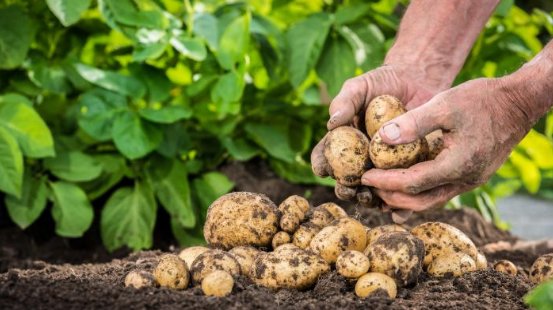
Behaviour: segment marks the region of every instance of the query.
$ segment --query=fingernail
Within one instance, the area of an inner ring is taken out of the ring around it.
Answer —
[[[336,111],[331,117],[329,121],[330,124],[331,122],[331,124],[337,121],[337,120],[341,113],[341,111]]]
[[[396,140],[400,138],[401,133],[399,128],[397,124],[394,123],[386,125],[383,129],[383,133],[387,136],[386,137],[391,140]]]

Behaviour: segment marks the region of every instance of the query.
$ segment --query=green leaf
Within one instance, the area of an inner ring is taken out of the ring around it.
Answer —
[[[10,194],[18,198],[21,197],[23,173],[23,156],[15,138],[7,131],[0,126],[0,191]]]
[[[16,138],[25,156],[36,158],[51,156],[55,154],[52,136],[49,129],[37,112],[34,109],[23,102],[5,102],[0,104],[0,126],[4,127],[11,135]]]
[[[329,93],[331,97],[335,97],[341,89],[342,85],[346,80],[354,75],[356,67],[355,58],[352,50],[349,44],[344,39],[338,38],[330,38],[326,43],[317,65],[317,73],[326,84]]]
[[[217,107],[219,113],[228,113],[228,108],[230,103],[237,102],[241,98],[244,87],[244,81],[242,77],[236,72],[230,72],[223,75],[219,78],[214,86],[211,90],[211,98]]]
[[[171,90],[173,86],[164,71],[147,65],[131,64],[128,68],[134,77],[138,78],[143,84],[147,86],[148,90],[148,98],[150,102],[154,103],[158,102],[162,102],[168,99],[171,95]]]
[[[203,245],[207,245],[207,244],[203,236],[203,230],[201,225],[197,225],[197,227],[190,229],[185,228],[181,226],[177,220],[171,217],[171,226],[172,232],[175,238],[178,242],[181,247],[186,247]]]
[[[32,108],[33,107],[33,103],[26,97],[22,95],[15,93],[7,93],[0,96],[0,105],[1,105],[5,103],[23,103]]]
[[[223,68],[227,70],[231,70],[237,62],[243,61],[249,46],[250,37],[249,32],[249,28],[251,16],[248,13],[236,19],[226,28],[221,37],[219,43],[216,56],[218,61]]]
[[[75,63],[74,67],[81,77],[82,77],[87,81],[93,84],[115,92],[124,95],[137,99],[142,98],[145,94],[145,89],[144,85],[134,78],[115,72],[103,70],[79,63]]]
[[[218,22],[216,17],[211,14],[205,13],[199,13],[194,16],[194,27],[193,31],[196,36],[203,37],[209,47],[212,51],[216,51],[218,48],[219,35],[218,32]]]
[[[221,173],[217,172],[211,172],[203,174],[200,178],[193,179],[193,187],[195,196],[199,202],[201,208],[205,213],[211,204],[218,198],[223,195],[227,193],[234,187],[234,183],[229,180],[227,176]]]
[[[67,27],[75,23],[79,20],[81,16],[88,8],[90,4],[90,0],[77,0],[79,1],[71,0],[45,0],[49,8],[65,27]]]
[[[522,184],[520,180],[506,180],[498,183],[493,186],[493,196],[497,198],[505,197],[513,195],[522,185]]]
[[[192,110],[188,107],[181,105],[170,105],[165,107],[155,108],[149,108],[141,109],[139,112],[142,117],[150,121],[158,123],[163,123],[167,124],[175,122],[182,119],[189,119],[192,115]]]
[[[519,143],[518,147],[524,150],[536,164],[540,168],[545,170],[549,169],[553,169],[553,143],[545,136],[532,129],[523,140]]]
[[[344,26],[337,29],[343,37],[347,40],[354,50],[356,62],[365,72],[380,66],[384,59],[385,53],[385,37],[379,27],[371,23],[366,24],[364,23],[359,25],[355,25],[351,27],[346,27]]]
[[[36,85],[49,91],[58,94],[64,94],[71,91],[69,80],[62,65],[56,64],[49,64],[45,59],[39,58],[32,58],[25,66],[28,70],[29,79]]]
[[[49,169],[51,173],[62,180],[76,182],[89,181],[98,177],[102,171],[102,167],[90,156],[81,152],[75,151],[70,152],[59,152],[56,157],[44,159],[44,164],[45,168]]]
[[[223,144],[234,159],[241,161],[246,161],[252,158],[260,153],[259,150],[246,141],[248,140],[242,138],[240,139],[233,139],[229,137],[225,137],[221,139],[221,143]]]
[[[314,175],[310,164],[307,163],[302,160],[289,163],[274,159],[270,159],[270,164],[274,171],[279,175],[289,181],[293,183],[304,184],[319,184],[327,186],[333,186],[337,183],[331,178],[320,178]]]
[[[180,123],[174,123],[172,124],[163,126],[163,140],[157,149],[158,153],[166,157],[171,158],[176,156],[187,152],[191,150],[192,144],[191,139],[188,133],[186,128]]]
[[[200,62],[204,60],[207,56],[207,52],[204,44],[202,40],[198,38],[189,38],[184,35],[180,35],[175,37],[171,38],[170,43],[176,50],[185,56],[193,60]]]
[[[116,93],[97,88],[87,92],[82,97],[79,103],[79,109],[78,124],[85,132],[98,141],[109,141],[112,137],[112,130],[114,121],[117,114],[126,110],[127,108],[127,101],[125,97]]]
[[[134,47],[132,55],[133,59],[138,62],[142,62],[151,59],[156,59],[160,57],[165,51],[167,44],[166,42],[154,42],[146,44],[138,43]]]
[[[163,12],[160,10],[156,10],[140,11],[132,0],[99,0],[99,6],[109,26],[117,30],[120,30],[121,26],[128,26],[141,27],[153,29],[163,29],[164,19]]]
[[[541,175],[538,166],[531,160],[526,157],[522,154],[515,150],[511,154],[509,158],[511,162],[516,168],[519,172],[522,179],[522,182],[525,187],[530,193],[535,194],[539,189],[541,181]]]
[[[553,310],[553,280],[550,280],[544,283],[543,283],[536,287],[529,293],[524,297],[524,302],[530,306],[534,309],[543,310]]]
[[[297,154],[291,148],[288,136],[288,129],[281,125],[254,123],[247,123],[244,127],[247,133],[251,136],[253,140],[269,153],[271,156],[289,163],[294,162]]]
[[[341,25],[350,23],[356,21],[369,12],[370,8],[369,4],[361,4],[355,3],[357,4],[343,5],[339,7],[335,14],[335,22],[337,25]]]
[[[93,220],[94,214],[92,207],[83,190],[74,184],[63,182],[53,182],[49,184],[52,191],[53,208],[52,206],[52,216],[56,223],[56,233],[63,237],[81,237],[90,226]]]
[[[162,132],[157,126],[142,119],[134,112],[127,111],[118,115],[115,120],[113,127],[112,134],[114,142],[118,150],[126,157],[130,159],[136,159],[144,156],[156,149],[161,142],[163,137]]]
[[[511,8],[514,5],[515,1],[513,0],[501,0],[501,1],[497,6],[495,12],[496,15],[504,17],[508,15]]]
[[[24,176],[21,198],[18,198],[12,195],[5,195],[5,202],[10,218],[22,229],[26,228],[36,221],[46,207],[48,192],[48,188],[46,184],[46,177],[44,176],[38,178],[33,176],[26,169]]]
[[[289,47],[289,53],[288,70],[290,74],[290,80],[293,86],[297,88],[301,85],[317,62],[319,58],[331,24],[331,16],[325,13],[322,13],[311,16],[304,20],[293,25],[287,33],[287,39]]]
[[[114,192],[107,202],[102,211],[101,218],[101,233],[103,242],[108,251],[112,251],[125,245],[135,251],[152,247],[153,233],[156,220],[157,207],[153,192],[144,182],[136,181],[134,187],[123,187]]]
[[[99,154],[92,156],[95,161],[100,164],[102,172],[99,177],[98,177],[93,180],[81,183],[79,185],[87,194],[90,200],[93,200],[101,196],[121,181],[125,174],[126,166],[125,160],[122,156],[113,154]]]
[[[18,67],[23,61],[25,59],[35,33],[35,30],[30,19],[19,6],[10,6],[0,9],[0,69],[12,69]]]

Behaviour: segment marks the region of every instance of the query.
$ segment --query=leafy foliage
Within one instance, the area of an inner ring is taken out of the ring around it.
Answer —
[[[540,285],[533,289],[529,294],[525,296],[524,300],[526,304],[537,310],[553,310],[553,279]]]

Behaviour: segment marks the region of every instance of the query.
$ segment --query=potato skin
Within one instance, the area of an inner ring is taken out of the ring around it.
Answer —
[[[539,257],[533,264],[530,269],[530,278],[532,282],[536,284],[541,283],[553,278],[553,253],[549,253],[551,254],[546,254]]]
[[[291,242],[291,238],[289,234],[287,232],[281,231],[280,231],[273,237],[272,244],[273,249],[275,249],[281,245],[286,244]]]
[[[278,207],[279,211],[283,214],[296,214],[298,218],[302,221],[305,217],[305,213],[307,213],[310,209],[310,204],[305,198],[298,195],[293,195],[284,200]]]
[[[494,265],[494,269],[499,272],[515,276],[517,275],[517,269],[515,265],[511,262],[507,260],[500,260]]]
[[[337,204],[332,202],[328,202],[320,205],[316,208],[324,209],[331,213],[334,219],[340,219],[338,218],[348,217],[348,215],[344,209]]]
[[[389,95],[382,95],[378,96],[371,100],[366,110],[365,117],[365,123],[368,135],[372,138],[380,128],[384,124],[389,121],[405,113],[406,111],[402,102],[397,98],[393,96]]]
[[[384,274],[371,272],[364,275],[359,278],[355,286],[355,292],[358,297],[365,297],[369,296],[378,290],[382,290],[386,292],[391,299],[395,298],[397,294],[397,288],[396,284],[392,278]]]
[[[289,233],[293,233],[299,228],[300,224],[300,219],[296,214],[292,214],[290,213],[288,214],[284,214],[281,218],[279,224],[282,230]]]
[[[369,155],[369,139],[361,132],[353,127],[345,126],[336,128],[328,133],[325,142],[324,155],[329,165],[330,175],[339,183],[345,186],[354,186],[361,185],[361,177],[371,166]]]
[[[425,138],[428,144],[428,149],[429,149],[428,153],[427,160],[434,160],[441,152],[445,147],[445,145],[443,139],[443,135],[441,130],[437,130],[427,135]]]
[[[406,232],[407,230],[401,226],[396,224],[386,224],[384,225],[378,226],[368,230],[367,233],[367,245],[369,245],[378,239],[379,237],[388,232]]]
[[[299,227],[294,234],[292,240],[293,244],[303,249],[308,248],[313,238],[321,229],[320,227],[310,222],[306,222]]]
[[[225,271],[232,275],[232,276],[241,274],[241,267],[235,256],[223,251],[214,249],[199,255],[193,263],[190,272],[194,285],[200,285],[203,280],[207,275],[216,270],[220,270]]]
[[[184,289],[187,287],[190,281],[190,275],[187,267],[185,262],[176,255],[172,254],[164,254],[159,260],[153,271],[153,275],[156,280],[160,286],[165,286],[170,288],[179,290]]]
[[[427,272],[431,275],[435,277],[458,276],[462,275],[468,272],[475,271],[477,270],[475,261],[468,255],[464,253],[460,252],[450,252],[443,255],[436,257],[430,264],[427,269]]]
[[[260,252],[259,250],[250,246],[240,246],[232,249],[227,253],[233,256],[240,265],[241,273],[243,275],[249,275],[250,271],[253,267],[253,264]]]
[[[202,246],[193,246],[184,249],[178,254],[179,258],[181,258],[186,264],[188,269],[189,268],[190,269],[193,262],[197,257],[198,256],[203,253],[210,250],[209,248]]]
[[[313,237],[310,244],[310,248],[312,252],[320,256],[329,263],[334,263],[342,252],[349,250],[363,251],[366,244],[366,235],[364,226],[356,220],[349,217],[348,217],[335,220],[328,226],[324,228]]]
[[[327,209],[321,208],[315,208],[309,216],[309,222],[310,222],[320,227],[324,227],[331,223],[331,222],[335,220],[335,219],[331,212],[330,213]]]
[[[260,194],[245,192],[235,192],[224,195],[212,203],[207,212],[207,216],[204,228],[204,236],[207,243],[211,246],[216,248],[229,249],[234,247],[247,245],[261,247],[265,247],[269,246],[274,235],[278,230],[280,214],[275,204],[264,195]]]
[[[476,261],[475,260],[477,270],[483,270],[487,269],[487,259],[485,255],[479,249],[478,251]]]
[[[376,272],[385,274],[393,278],[398,286],[405,286],[416,282],[419,274],[422,270],[422,264],[424,256],[424,245],[422,241],[408,232],[389,232],[384,234],[365,249],[365,253],[368,257],[371,265],[370,272]]]
[[[381,135],[377,132],[372,139],[370,143],[370,158],[375,167],[381,169],[396,169],[409,168],[415,164],[426,160],[428,153],[428,145],[425,139],[420,139],[414,142],[400,145],[389,145],[382,141]]]
[[[132,287],[136,289],[143,287],[153,287],[157,286],[156,280],[151,273],[144,270],[133,270],[127,274],[124,281],[125,287]]]
[[[207,275],[204,279],[201,284],[201,288],[204,294],[207,296],[223,297],[229,295],[232,291],[234,284],[234,279],[229,273],[224,271],[216,270]]]
[[[336,261],[336,269],[339,274],[345,277],[350,278],[358,278],[363,275],[367,273],[370,267],[370,262],[367,256],[360,252],[351,250],[340,253]]]

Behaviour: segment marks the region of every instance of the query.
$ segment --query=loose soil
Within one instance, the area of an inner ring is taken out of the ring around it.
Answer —
[[[191,288],[184,291],[174,291],[163,288],[145,288],[138,290],[123,287],[123,279],[128,272],[136,268],[151,269],[162,251],[146,251],[129,255],[125,250],[112,254],[107,253],[101,248],[97,231],[91,230],[85,238],[70,241],[44,233],[39,237],[35,226],[25,233],[5,222],[0,222],[0,280],[0,309],[99,309],[106,308],[141,309],[331,309],[527,309],[520,299],[532,288],[527,276],[529,267],[542,250],[524,251],[501,250],[493,252],[486,252],[490,266],[497,260],[509,259],[519,267],[519,273],[516,277],[498,273],[491,269],[470,273],[457,278],[436,279],[424,274],[419,277],[417,286],[399,289],[397,298],[393,301],[384,296],[374,296],[362,299],[353,294],[354,283],[332,272],[322,277],[314,288],[306,291],[281,290],[276,292],[254,285],[247,278],[237,277],[233,294],[224,298],[205,297],[199,288]],[[278,178],[262,162],[246,165],[235,163],[221,168],[236,184],[235,190],[245,190],[265,193],[277,203],[290,195],[311,193],[310,200],[314,205],[335,199],[332,189],[322,187],[293,185]],[[503,241],[514,243],[517,238],[485,221],[474,210],[438,210],[417,215],[407,222],[411,226],[427,221],[439,221],[451,224],[465,232],[481,248],[487,244]],[[373,209],[359,209],[353,204],[343,204],[352,215],[357,216],[365,225],[374,226],[390,222],[390,216]],[[163,229],[156,232],[156,248],[177,251],[169,245],[174,242]]]

